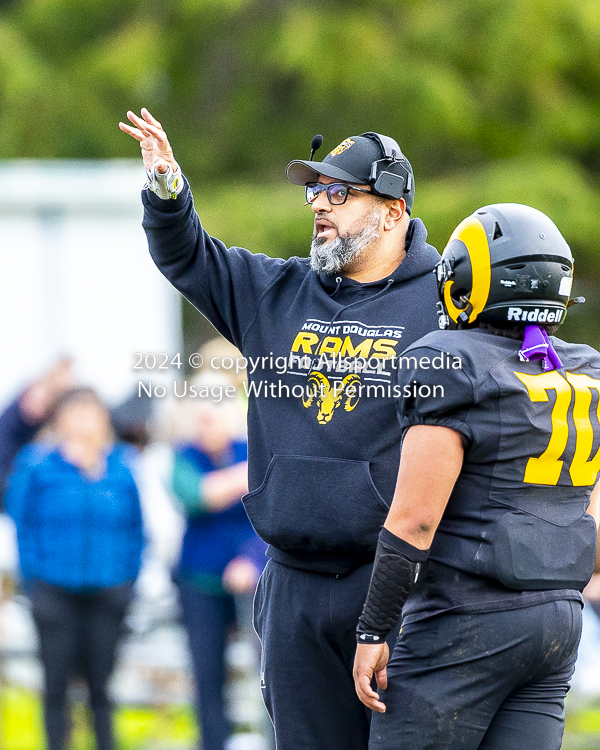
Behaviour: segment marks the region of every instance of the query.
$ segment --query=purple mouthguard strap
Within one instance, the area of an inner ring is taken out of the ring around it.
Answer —
[[[558,369],[562,367],[562,363],[545,330],[538,325],[526,325],[525,330],[522,348],[518,351],[521,361],[538,360],[542,360],[542,369],[546,371]]]

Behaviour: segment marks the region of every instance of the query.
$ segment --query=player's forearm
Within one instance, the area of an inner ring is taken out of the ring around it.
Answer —
[[[399,620],[403,607],[418,576],[421,564],[428,559],[429,550],[420,550],[384,528],[380,535],[369,590],[357,628],[357,641],[364,643],[378,643],[383,641]]]
[[[404,439],[396,489],[388,517],[379,539],[370,587],[357,630],[358,642],[376,643],[384,639],[400,618],[403,606],[417,577],[421,564],[427,560],[431,543],[462,465],[463,449],[460,435],[447,427],[423,426],[410,427]]]

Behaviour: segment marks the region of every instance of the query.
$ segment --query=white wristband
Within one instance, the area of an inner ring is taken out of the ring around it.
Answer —
[[[152,171],[146,170],[147,179],[143,189],[149,189],[153,192],[160,198],[165,200],[170,199],[175,199],[183,188],[183,181],[181,169],[179,167],[175,173],[172,168],[169,164],[166,173],[161,173],[157,172],[155,167]]]

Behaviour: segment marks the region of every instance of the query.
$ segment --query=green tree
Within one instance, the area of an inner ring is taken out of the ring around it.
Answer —
[[[0,10],[0,158],[103,158],[135,156],[135,145],[115,128],[127,110],[147,106],[163,123],[194,191],[207,227],[226,241],[282,256],[306,252],[311,225],[308,208],[303,215],[301,190],[284,182],[284,167],[291,158],[308,158],[310,139],[318,131],[326,137],[321,157],[346,136],[373,129],[396,137],[414,166],[417,185],[415,213],[426,220],[432,242],[441,248],[458,220],[487,202],[517,201],[534,205],[553,217],[571,244],[577,259],[577,287],[593,289],[599,275],[597,257],[600,154],[600,55],[600,14],[595,0],[522,0],[518,3],[490,0],[332,0],[326,4],[313,0],[46,0],[16,0]],[[588,304],[588,312],[572,312],[579,336],[600,344],[594,325],[595,306]]]

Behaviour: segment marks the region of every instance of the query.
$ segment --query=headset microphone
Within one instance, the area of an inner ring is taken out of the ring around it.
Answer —
[[[311,149],[310,160],[312,160],[316,151],[320,148],[324,139],[322,134],[316,134],[313,138],[311,142]]]

